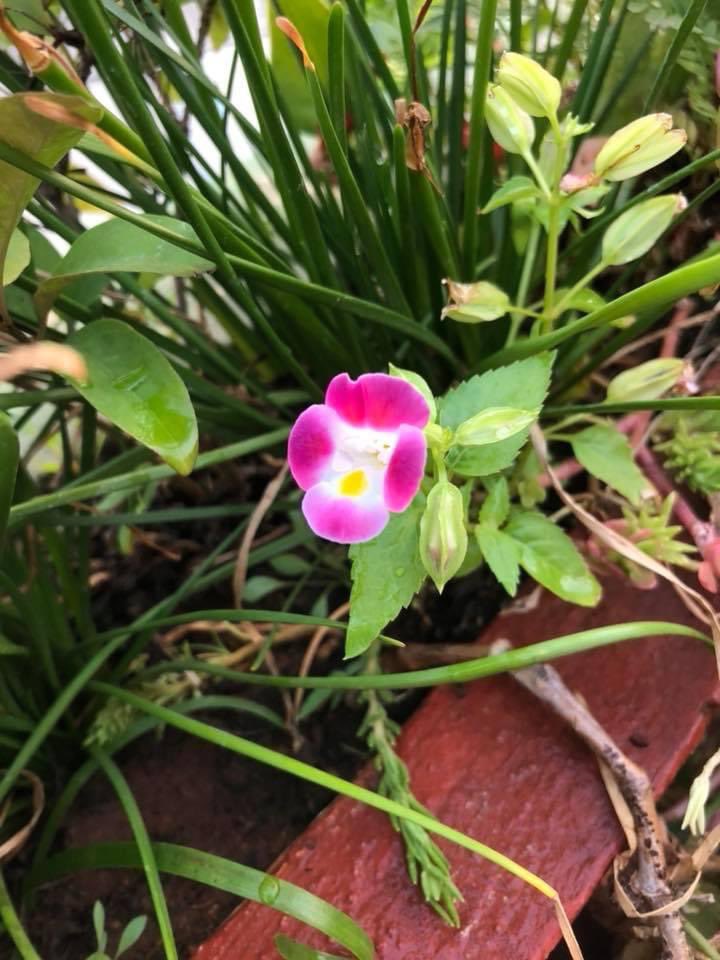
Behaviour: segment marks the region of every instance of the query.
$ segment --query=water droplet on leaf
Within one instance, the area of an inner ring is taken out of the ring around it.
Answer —
[[[273,905],[277,899],[280,893],[280,885],[277,879],[268,875],[261,882],[259,886],[259,897],[262,902],[267,905]]]

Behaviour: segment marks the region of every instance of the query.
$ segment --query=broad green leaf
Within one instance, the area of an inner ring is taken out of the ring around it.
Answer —
[[[0,141],[51,168],[80,140],[82,133],[80,125],[94,124],[102,117],[102,109],[79,97],[35,92],[17,94],[0,99]],[[4,276],[4,265],[11,237],[27,204],[39,185],[39,180],[11,165],[0,161],[0,267]],[[62,123],[41,114],[39,110],[50,111],[70,119],[77,118],[78,127]]]
[[[489,201],[480,212],[484,214],[508,204],[538,196],[539,191],[536,185],[530,178],[523,176],[516,176],[511,178],[493,193]]]
[[[584,606],[596,606],[601,596],[601,587],[570,538],[553,522],[537,511],[516,511],[505,528],[506,533],[521,545],[520,564],[537,582],[563,599]]]
[[[19,229],[15,229],[11,236],[3,267],[2,285],[6,286],[14,282],[28,265],[31,259],[30,246],[27,238]]]
[[[648,252],[670,225],[675,216],[687,206],[685,198],[679,195],[665,195],[649,199],[620,215],[607,229],[602,239],[602,260],[609,265],[622,265],[638,258]]]
[[[587,471],[622,494],[634,505],[639,504],[643,491],[648,488],[648,482],[634,461],[631,447],[627,439],[615,426],[608,424],[598,424],[589,427],[572,436],[571,443],[576,458]]]
[[[539,411],[528,410],[511,407],[488,407],[461,424],[456,431],[454,437],[455,442],[461,446],[485,445],[506,439],[527,428],[537,419]]]
[[[19,459],[19,446],[18,439],[10,419],[4,413],[0,413],[0,549],[3,542],[13,498]]]
[[[546,352],[471,378],[449,392],[441,401],[439,419],[441,424],[454,430],[471,417],[489,407],[504,406],[536,410],[542,407],[549,384],[554,354]],[[451,469],[465,476],[487,476],[504,469],[510,465],[526,441],[529,428],[525,428],[509,438],[481,446],[464,447],[454,446],[448,453],[448,464]]]
[[[515,596],[519,580],[522,549],[519,543],[510,536],[490,524],[481,523],[475,529],[475,535],[478,545],[489,568],[508,594]]]
[[[83,276],[113,272],[133,272],[163,276],[190,276],[213,268],[212,262],[157,237],[123,220],[113,218],[86,231],[77,238],[66,254],[56,265],[51,276],[40,284],[35,295],[35,303],[39,316],[44,317],[63,288]],[[167,228],[187,239],[197,241],[196,235],[189,224],[166,216],[145,214],[148,221]]]
[[[327,48],[329,5],[320,0],[282,0],[276,4],[268,4],[270,19],[271,59],[273,77],[297,125],[302,129],[315,132],[317,123],[312,97],[308,89],[301,61],[296,50],[285,35],[276,27],[275,18],[278,13],[290,18],[302,37],[309,56],[315,66],[322,84],[326,86],[328,57]]]
[[[405,512],[391,515],[391,519],[383,531],[371,541],[354,545],[350,549],[352,588],[350,600],[350,614],[346,640],[345,658],[357,656],[368,648],[391,620],[410,603],[424,581],[426,574],[419,553],[419,527],[425,504],[423,497],[418,496]]]
[[[66,341],[82,354],[88,367],[88,384],[74,384],[83,397],[114,424],[157,453],[180,474],[188,474],[192,468],[198,451],[198,435],[195,414],[185,385],[163,354],[151,342],[124,323],[113,319],[102,319],[90,323]]]
[[[305,945],[286,936],[281,934],[277,934],[274,939],[275,945],[281,957],[285,960],[344,960],[336,955],[316,950]]]

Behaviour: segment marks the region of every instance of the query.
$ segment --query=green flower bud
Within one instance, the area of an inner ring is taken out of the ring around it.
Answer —
[[[634,177],[660,164],[680,150],[687,142],[687,133],[681,129],[672,129],[672,118],[669,114],[660,113],[649,115],[635,120],[614,133],[599,152],[594,162],[594,172],[597,177],[613,181],[620,181]]]
[[[639,204],[618,217],[605,232],[602,242],[602,259],[608,265],[622,265],[642,256],[651,248],[670,225],[674,217],[688,206],[683,194],[672,194],[652,198]]]
[[[390,362],[389,367],[390,375],[397,377],[406,381],[416,388],[422,395],[428,405],[430,413],[430,422],[434,422],[437,417],[437,411],[435,399],[429,386],[423,377],[413,371],[397,367]]]
[[[459,425],[454,434],[454,443],[461,446],[473,446],[494,443],[508,438],[530,426],[537,417],[539,411],[508,407],[490,407],[481,411]]]
[[[641,400],[646,401],[657,399],[680,382],[685,371],[685,361],[680,358],[658,358],[643,363],[619,374],[607,385],[607,401],[620,402]]]
[[[497,73],[497,81],[511,96],[522,110],[534,117],[554,117],[559,107],[562,92],[559,81],[539,64],[529,58],[517,53],[505,52],[501,58]]]
[[[430,491],[420,525],[420,553],[423,565],[440,593],[461,566],[466,555],[468,540],[465,524],[465,507],[462,494],[458,487],[446,480],[441,480]]]
[[[477,323],[495,320],[507,313],[510,307],[510,301],[508,295],[499,288],[491,283],[484,281],[468,284],[447,280],[448,292],[452,302],[442,310],[442,319],[448,318],[464,323]]]
[[[519,107],[515,101],[501,86],[489,86],[486,97],[485,117],[493,139],[504,149],[509,153],[522,154],[530,150],[533,142],[535,133],[533,121],[529,115]]]

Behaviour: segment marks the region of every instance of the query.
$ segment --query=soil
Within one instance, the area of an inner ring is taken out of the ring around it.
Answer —
[[[169,728],[161,736],[147,735],[116,755],[152,839],[194,847],[258,869],[266,869],[332,798],[327,792]],[[173,592],[204,555],[228,533],[235,520],[226,519],[143,528],[128,556],[118,551],[117,528],[108,528],[93,534],[94,616],[99,630],[125,624]],[[139,871],[92,871],[77,873],[40,890],[26,919],[30,936],[44,960],[84,960],[95,948],[91,910],[96,899],[103,902],[111,951],[128,921],[140,914],[148,916],[148,927],[137,946],[124,955],[125,960],[155,960],[163,957],[146,883]],[[504,594],[495,581],[479,572],[449,586],[442,597],[429,590],[406,611],[394,626],[391,634],[411,644],[474,642],[482,625],[497,613]],[[363,715],[362,705],[351,695],[312,716],[302,727],[303,740],[296,757],[351,780],[367,756],[364,743],[355,735]],[[168,875],[162,880],[180,957],[187,957],[240,902],[233,895]],[[62,827],[55,852],[99,842],[131,840],[127,819],[104,775],[96,775],[81,792]],[[204,473],[200,481],[177,478],[159,489],[154,508],[254,501],[276,467],[255,463],[241,472],[234,467]],[[214,712],[201,719],[288,754],[293,752],[291,737],[243,714]],[[212,690],[259,699],[283,715],[282,701],[276,691],[220,684]],[[231,607],[228,582],[189,599],[188,609]],[[303,643],[279,650],[277,660],[282,673],[297,673]],[[422,691],[400,697],[390,710],[397,722],[403,722],[422,699]],[[324,673],[341,665],[339,642],[329,639],[316,667]],[[8,872],[10,885],[16,890],[33,850],[31,844]],[[283,533],[276,518],[260,530]],[[54,777],[61,786],[69,771],[58,766]],[[4,940],[0,945],[0,960],[11,957]],[[160,655],[151,645],[151,660]]]

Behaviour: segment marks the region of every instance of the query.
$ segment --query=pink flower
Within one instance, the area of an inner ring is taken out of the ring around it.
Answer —
[[[428,406],[420,391],[400,378],[378,373],[364,374],[354,381],[344,372],[333,378],[326,391],[325,403],[311,406],[299,416],[290,433],[288,452],[289,467],[295,480],[305,492],[301,508],[311,529],[319,536],[338,543],[352,543],[370,540],[382,531],[389,519],[389,512],[402,512],[408,507],[418,490],[424,473],[426,454],[426,443],[423,430],[429,418]]]

